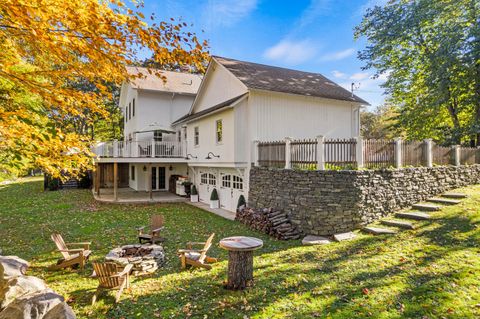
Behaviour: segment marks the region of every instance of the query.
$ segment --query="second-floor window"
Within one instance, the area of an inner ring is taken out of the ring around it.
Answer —
[[[129,108],[128,106],[129,113],[128,111],[129,115],[129,121],[131,118],[132,113],[131,110],[131,103],[129,103]]]
[[[163,140],[163,136],[161,131],[154,131],[154,141],[161,141]]]
[[[125,106],[125,122],[128,122],[128,108],[129,107]]]
[[[216,141],[217,143],[221,143],[223,138],[223,124],[221,119],[219,120],[217,120],[215,125],[216,131],[215,135],[216,137]]]
[[[197,146],[199,145],[199,127],[195,127],[194,130],[194,145]]]
[[[181,131],[177,131],[177,138],[178,142],[181,142]]]
[[[133,113],[132,115],[134,118],[135,114],[135,98],[133,98],[132,105],[132,111]]]

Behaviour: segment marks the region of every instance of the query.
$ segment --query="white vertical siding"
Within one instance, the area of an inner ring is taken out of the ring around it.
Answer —
[[[275,140],[282,139],[286,137],[299,138],[313,138],[318,135],[323,135],[328,137],[345,138],[353,137],[357,135],[358,131],[353,125],[353,111],[358,108],[358,104],[348,102],[310,97],[306,96],[299,96],[272,92],[254,91],[250,93],[250,115],[252,139],[267,140]]]
[[[246,87],[241,82],[222,66],[213,61],[211,62],[213,63],[209,68],[208,72],[205,77],[198,93],[198,96],[194,106],[193,112],[196,113],[238,96],[247,92]]]

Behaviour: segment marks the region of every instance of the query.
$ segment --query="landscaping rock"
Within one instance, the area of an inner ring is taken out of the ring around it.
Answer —
[[[333,236],[335,240],[339,242],[341,241],[350,240],[356,237],[356,233],[355,235],[353,232],[346,232],[348,233],[344,233],[336,234]]]
[[[436,205],[424,204],[416,204],[412,205],[412,208],[415,209],[422,211],[439,211],[440,209],[440,207]]]
[[[442,194],[441,196],[447,198],[461,199],[469,197],[465,194],[459,193],[444,193],[446,194]]]
[[[429,202],[436,203],[446,205],[456,205],[462,202],[460,200],[456,200],[443,198],[430,198],[426,200]]]
[[[13,301],[4,309],[0,313],[0,319],[74,319],[75,316],[72,310],[65,302],[63,297],[48,289],[34,293],[25,295]]]
[[[331,240],[325,237],[320,236],[308,235],[302,240],[302,244],[305,245],[322,245],[331,243]]]
[[[16,256],[0,256],[0,263],[2,266],[0,269],[0,282],[3,280],[8,280],[8,279],[20,276],[25,275],[26,271],[29,266],[28,262]]]
[[[4,308],[15,299],[25,295],[38,292],[47,289],[47,287],[43,280],[33,276],[22,276],[18,277],[12,278],[5,282],[4,286],[0,286],[0,309]]]
[[[362,230],[368,233],[375,234],[373,235],[391,234],[396,234],[397,232],[393,230],[384,228],[374,227],[364,227]]]
[[[399,218],[403,218],[417,220],[426,220],[430,219],[430,215],[427,214],[422,212],[399,212],[401,213],[396,213],[395,216]]]
[[[411,223],[406,221],[394,220],[381,220],[381,223],[388,226],[392,226],[401,228],[406,229],[415,229],[415,226]]]

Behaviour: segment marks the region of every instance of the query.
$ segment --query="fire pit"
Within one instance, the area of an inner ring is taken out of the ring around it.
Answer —
[[[123,267],[129,264],[133,264],[132,275],[136,276],[150,274],[154,272],[163,264],[165,257],[164,251],[162,246],[154,244],[135,244],[131,245],[127,245],[113,249],[106,255],[105,260],[116,263]]]

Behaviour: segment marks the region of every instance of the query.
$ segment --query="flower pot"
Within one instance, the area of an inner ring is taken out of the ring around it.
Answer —
[[[210,208],[214,209],[218,209],[220,207],[219,202],[219,200],[211,200],[210,203]]]
[[[191,202],[198,202],[199,200],[199,195],[190,195],[190,198]]]

